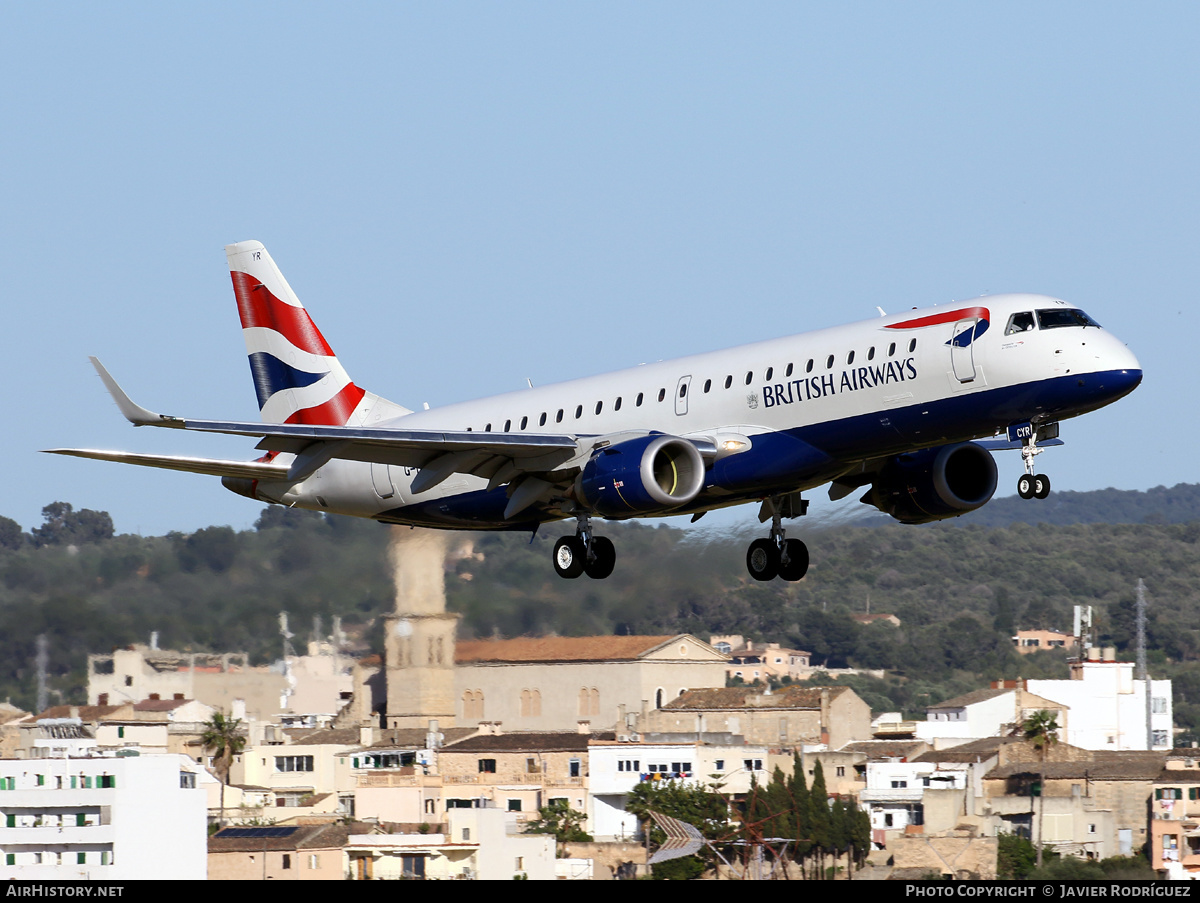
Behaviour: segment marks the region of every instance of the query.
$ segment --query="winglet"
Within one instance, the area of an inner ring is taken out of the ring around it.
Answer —
[[[149,425],[183,428],[184,424],[182,419],[150,411],[134,403],[108,372],[96,357],[90,355],[89,359],[124,417],[136,426]]]

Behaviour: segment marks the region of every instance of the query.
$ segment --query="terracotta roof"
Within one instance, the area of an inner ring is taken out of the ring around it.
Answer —
[[[1168,769],[1164,768],[1154,783],[1161,784],[1187,784],[1200,783],[1200,771],[1193,769]]]
[[[928,750],[929,745],[926,741],[916,740],[865,740],[849,742],[842,747],[837,752],[848,752],[864,754],[870,759],[913,758]]]
[[[350,746],[360,744],[361,736],[359,729],[297,728],[284,731],[293,744]]]
[[[614,636],[521,638],[502,640],[457,640],[454,660],[459,664],[482,662],[500,662],[507,663],[634,660],[681,636]],[[690,638],[697,643],[701,641]]]
[[[590,739],[615,740],[615,732],[594,734],[571,732],[522,732],[497,735],[480,735],[443,747],[440,753],[517,752],[587,752]]]
[[[1023,743],[1022,739],[1010,737],[992,737],[968,742],[945,749],[927,752],[917,757],[914,761],[933,763],[972,763],[985,760],[997,754],[1001,746],[1013,743]]]
[[[51,707],[36,716],[36,720],[47,719],[59,719],[77,717],[84,721],[96,721],[104,719],[125,706],[114,705],[78,706],[60,705]],[[76,710],[73,715],[72,709]]]
[[[1047,779],[1114,780],[1137,780],[1151,782],[1157,780],[1164,769],[1165,754],[1160,752],[1130,751],[1123,752],[1095,751],[1090,758],[1080,758],[1066,761],[1032,762],[1016,763],[992,769],[984,778],[991,779],[1004,779],[1020,774],[1044,773]]]
[[[774,709],[783,708],[820,709],[822,690],[827,690],[831,699],[845,692],[850,688],[842,687],[818,688],[793,685],[774,690],[769,696],[759,687],[739,687],[694,689],[688,690],[662,707],[664,710],[747,709]]]
[[[964,707],[995,698],[1006,693],[1015,693],[1014,689],[997,689],[989,688],[974,691],[928,707],[928,710],[955,709]]]
[[[183,699],[147,699],[133,705],[134,711],[157,712],[169,712],[192,701]]]

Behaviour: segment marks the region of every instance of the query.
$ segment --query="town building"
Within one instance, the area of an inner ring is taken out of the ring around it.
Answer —
[[[1077,648],[1078,640],[1074,635],[1057,631],[1038,629],[1018,630],[1012,641],[1018,652],[1022,654],[1027,654],[1046,649],[1062,649],[1069,652],[1073,651]]]
[[[625,712],[636,713],[645,706],[660,707],[691,687],[723,687],[727,658],[692,635],[667,636],[540,637],[503,640],[458,640],[455,650],[456,725],[499,723],[504,731],[539,731],[614,730]],[[389,680],[404,678],[389,669]]]
[[[1069,723],[1060,736],[1068,744],[1085,749],[1114,751],[1133,750],[1169,750],[1172,746],[1173,713],[1172,702],[1172,682],[1168,680],[1151,680],[1148,694],[1145,680],[1134,679],[1134,663],[1115,661],[1115,650],[1088,649],[1093,658],[1071,664],[1070,680],[1028,680],[1023,683],[1029,692],[1067,707],[1069,711]],[[1102,653],[1105,660],[1096,660]]]
[[[748,743],[772,747],[793,748],[805,744],[837,749],[852,741],[871,738],[871,713],[868,705],[848,687],[813,687],[790,685],[775,690],[738,687],[686,690],[656,709],[644,711],[637,720],[637,730],[642,733],[724,733],[742,735]]]
[[[349,877],[346,861],[345,847],[352,830],[368,831],[370,826],[354,826],[327,823],[314,825],[227,827],[207,839],[208,880],[344,880]]]
[[[940,747],[971,740],[1010,734],[1035,712],[1045,710],[1054,715],[1061,731],[1065,731],[1069,723],[1070,711],[1068,706],[1036,695],[1025,688],[1022,681],[993,681],[991,688],[974,691],[929,707],[926,711],[926,720],[914,724],[916,736]]]
[[[174,754],[118,757],[11,759],[0,761],[0,878],[27,880],[79,880],[112,881],[143,879],[203,880],[206,876],[206,782],[212,779],[188,757]]]
[[[704,734],[683,740],[643,739],[591,740],[588,747],[590,806],[588,813],[588,831],[599,841],[621,841],[641,836],[641,827],[634,816],[626,811],[629,796],[639,784],[647,782],[677,781],[715,786],[722,795],[737,798],[744,796],[753,781],[764,784],[770,779],[768,749],[764,746],[749,744],[740,736]]]
[[[1152,783],[1150,855],[1151,866],[1166,880],[1200,880],[1200,750],[1194,749],[1172,750],[1166,758],[1163,769]]]

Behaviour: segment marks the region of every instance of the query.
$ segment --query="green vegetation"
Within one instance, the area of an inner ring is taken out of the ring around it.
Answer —
[[[875,669],[887,674],[817,680],[851,686],[875,709],[920,716],[926,706],[981,687],[997,677],[1066,677],[1065,655],[1051,650],[1018,657],[1009,639],[1017,626],[1069,629],[1073,604],[1093,605],[1101,641],[1132,657],[1134,586],[1144,577],[1150,602],[1148,636],[1152,672],[1176,681],[1176,723],[1200,739],[1200,520],[1170,523],[1177,512],[1192,512],[1196,486],[1134,494],[1130,509],[1160,523],[978,526],[969,518],[923,527],[790,524],[811,548],[814,565],[802,583],[756,583],[745,575],[743,536],[701,534],[639,523],[601,525],[618,546],[619,566],[608,581],[561,581],[549,566],[550,547],[566,527],[547,526],[530,542],[528,534],[462,533],[452,539],[447,579],[448,605],[462,616],[461,635],[612,634],[736,633],[811,651],[817,666]],[[288,610],[293,630],[302,641],[313,618],[340,615],[348,635],[377,652],[381,646],[377,616],[393,609],[395,593],[387,553],[390,531],[372,522],[266,507],[253,531],[219,526],[160,537],[114,535],[109,515],[56,502],[44,509],[45,524],[27,534],[8,518],[0,518],[0,696],[26,708],[34,706],[36,637],[45,632],[49,641],[52,702],[84,701],[86,655],[145,640],[156,629],[162,647],[198,651],[246,651],[257,664],[280,657],[277,612]],[[848,616],[869,610],[897,614],[900,628],[880,621],[863,628]]]
[[[587,817],[584,813],[571,809],[568,802],[564,799],[550,800],[549,805],[540,808],[538,812],[539,817],[526,825],[524,833],[539,834],[554,834],[557,843],[578,842],[590,842],[594,839],[582,827]]]

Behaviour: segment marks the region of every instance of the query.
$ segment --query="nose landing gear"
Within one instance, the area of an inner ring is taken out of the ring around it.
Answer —
[[[1038,433],[1036,427],[1024,440],[1021,452],[1026,472],[1018,479],[1017,490],[1019,497],[1026,500],[1031,498],[1044,499],[1050,494],[1050,481],[1048,476],[1035,473],[1034,457],[1046,449],[1037,447]],[[1053,438],[1057,436],[1057,424],[1053,424],[1053,436],[1044,438]]]
[[[593,579],[605,579],[614,571],[616,555],[614,543],[606,537],[595,536],[591,531],[589,514],[580,514],[578,518],[576,536],[562,536],[555,544],[553,551],[553,562],[556,573],[562,578],[574,579],[585,573]]]
[[[785,496],[777,496],[764,500],[760,515],[760,521],[770,515],[772,522],[769,538],[760,538],[750,544],[746,558],[748,572],[755,580],[766,581],[778,577],[791,582],[798,581],[804,577],[809,565],[809,554],[806,546],[801,540],[785,538],[785,531],[781,524],[782,517],[797,517],[806,513],[808,503],[800,498],[798,492]]]

